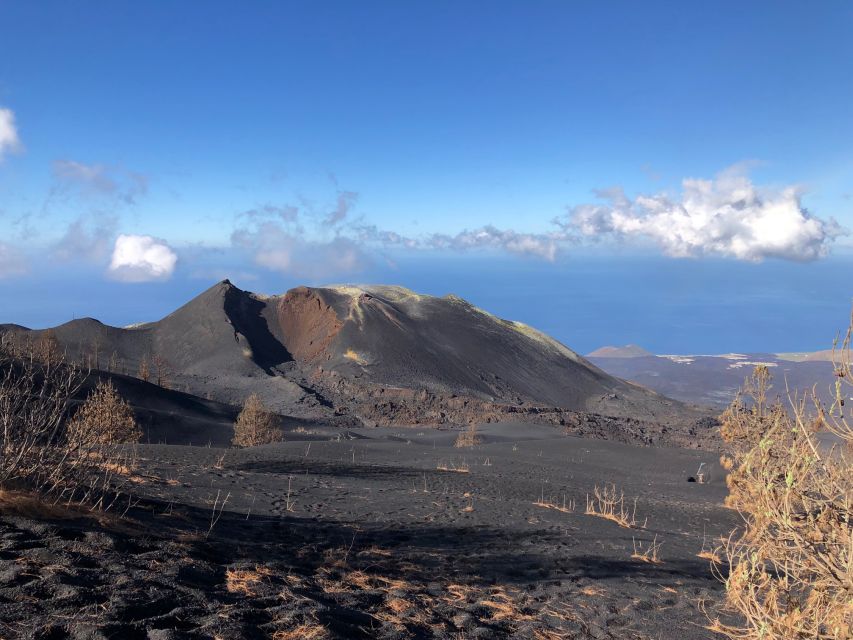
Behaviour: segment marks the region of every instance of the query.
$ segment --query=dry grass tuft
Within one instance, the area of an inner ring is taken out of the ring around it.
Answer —
[[[534,505],[539,507],[558,511],[564,513],[574,513],[576,506],[574,498],[567,500],[564,493],[561,501],[558,497],[552,496],[545,497],[543,494],[538,501],[534,502]]]
[[[523,622],[537,620],[536,616],[524,613],[519,606],[517,594],[513,594],[507,593],[503,587],[498,586],[493,588],[487,598],[479,601],[478,604],[491,610],[490,620],[495,622],[507,620],[513,622]]]
[[[698,553],[697,556],[699,558],[708,560],[716,564],[720,564],[722,561],[720,554],[713,550],[703,550]]]
[[[361,590],[369,590],[373,588],[373,585],[370,576],[362,571],[358,570],[349,573],[343,578],[343,582],[356,587]]]
[[[414,605],[410,602],[402,598],[393,598],[388,600],[385,605],[389,610],[398,615],[405,612],[410,610]]]
[[[436,466],[437,470],[450,472],[463,473],[469,473],[470,469],[469,465],[464,461],[457,463],[451,461],[447,463],[441,462]]]
[[[645,543],[632,538],[633,544],[633,552],[630,558],[653,564],[660,564],[662,561],[659,555],[659,551],[662,544],[657,542],[656,534],[652,541]]]
[[[228,569],[226,572],[226,590],[230,593],[239,593],[250,597],[256,595],[256,587],[274,573],[269,567],[257,566],[253,569]]]
[[[719,549],[708,544],[707,540],[703,535],[703,542],[702,547],[699,553],[697,553],[697,557],[708,560],[715,564],[720,564],[722,561]],[[725,542],[725,539],[724,539],[719,542]]]
[[[367,361],[362,355],[351,348],[348,348],[344,354],[344,357],[357,363],[358,364],[363,365],[367,364]]]
[[[357,554],[359,556],[367,555],[368,556],[375,556],[390,557],[394,554],[391,551],[374,545],[365,549],[359,551]]]
[[[315,623],[311,624],[301,624],[289,630],[280,630],[273,633],[272,640],[323,640],[329,637],[328,631],[320,624]]]
[[[453,583],[446,586],[445,592],[449,595],[444,597],[445,601],[454,606],[458,606],[469,601],[473,596],[475,592],[469,585]]]
[[[548,629],[534,629],[532,638],[535,640],[573,640],[577,637],[574,633],[564,632]]]
[[[44,501],[43,497],[35,494],[19,491],[4,490],[0,489],[0,514],[7,515],[13,515],[36,519],[50,519],[57,520],[78,518],[89,513],[80,508],[72,507],[61,504],[54,504]]]

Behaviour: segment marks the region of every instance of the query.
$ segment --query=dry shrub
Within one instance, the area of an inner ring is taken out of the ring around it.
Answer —
[[[631,508],[626,506],[624,492],[616,489],[615,485],[607,485],[600,487],[595,485],[592,498],[587,494],[585,514],[604,518],[612,521],[625,528],[645,528],[646,522],[641,524],[637,521],[636,514],[637,502],[636,497]]]
[[[100,381],[75,414],[68,426],[68,438],[87,444],[114,444],[137,443],[142,436],[142,432],[136,421],[133,411],[128,403],[118,394],[111,380]]]
[[[727,589],[724,611],[740,618],[742,623],[723,623],[715,619],[711,628],[728,637],[746,640],[812,639],[817,640],[850,640],[853,636],[853,474],[850,463],[853,423],[845,413],[844,391],[850,382],[849,356],[836,363],[837,382],[835,403],[827,409],[812,395],[810,401],[792,399],[790,412],[768,398],[771,377],[766,367],[757,367],[741,394],[723,415],[722,435],[729,448],[722,461],[731,472],[727,481],[730,491],[728,505],[739,510],[745,522],[724,543],[720,553],[729,565],[728,576],[721,576]],[[843,444],[830,449],[819,445],[815,433],[824,428],[836,434]],[[842,353],[849,354],[849,330]]]
[[[252,394],[247,399],[234,425],[234,436],[231,444],[238,447],[246,447],[272,443],[281,441],[283,436],[282,430],[278,425],[278,417],[267,409],[257,394]]]
[[[87,374],[53,349],[39,350],[32,346],[23,350],[11,348],[9,342],[0,335],[0,489],[29,491],[47,501],[73,503],[88,503],[99,509],[108,509],[121,494],[121,488],[125,482],[112,468],[126,466],[127,452],[118,448],[107,448],[70,437],[67,430],[70,401],[81,387]],[[103,463],[114,463],[106,468]]]
[[[482,439],[477,432],[477,426],[474,422],[468,425],[467,429],[459,434],[454,444],[455,447],[459,448],[472,447],[482,443]]]
[[[151,378],[151,372],[147,353],[145,354],[139,364],[137,375],[137,377],[145,382],[149,382]]]

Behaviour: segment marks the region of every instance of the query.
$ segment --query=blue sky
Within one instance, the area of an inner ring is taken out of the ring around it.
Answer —
[[[845,2],[593,3],[555,2],[181,2],[0,3],[0,281],[0,295],[19,299],[0,319],[44,327],[77,313],[119,324],[162,315],[176,301],[227,275],[244,287],[274,293],[298,283],[386,281],[442,293],[455,289],[499,312],[542,326],[578,350],[634,340],[665,351],[816,348],[832,338],[816,332],[843,324],[853,291],[841,274],[853,264],[847,230],[853,228],[853,40],[853,6]],[[708,291],[730,291],[746,327],[721,320],[708,329],[705,297]],[[642,329],[600,319],[607,312],[639,319]],[[672,284],[672,270],[694,273],[695,288]],[[780,309],[761,305],[775,291],[787,321],[774,333]],[[513,303],[533,291],[551,302],[532,306]],[[595,293],[604,290],[631,307],[602,303]],[[637,270],[648,274],[641,299],[634,296]],[[568,311],[579,296],[594,306],[581,314]],[[671,309],[673,285],[684,302]],[[825,284],[809,282],[817,268]]]

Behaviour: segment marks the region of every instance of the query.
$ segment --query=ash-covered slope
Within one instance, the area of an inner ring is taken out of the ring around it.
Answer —
[[[611,376],[550,337],[520,323],[499,319],[455,296],[423,296],[397,286],[361,286],[299,287],[279,296],[262,296],[243,291],[226,281],[221,282],[160,321],[123,329],[107,326],[91,319],[77,320],[43,332],[14,327],[8,330],[20,339],[56,341],[72,355],[100,368],[138,377],[147,365],[151,382],[163,376],[174,389],[236,405],[250,393],[257,393],[282,414],[346,423],[396,424],[493,421],[508,415],[567,424],[566,412],[585,413],[661,423],[692,422],[703,413],[649,390]]]
[[[384,386],[426,390],[434,393],[465,395],[492,402],[529,403],[572,410],[639,417],[659,416],[670,413],[673,403],[655,393],[610,376],[556,340],[524,324],[500,319],[455,296],[437,297],[420,295],[398,286],[335,286],[318,288],[298,288],[268,302],[265,314],[270,328],[298,361],[349,378]]]

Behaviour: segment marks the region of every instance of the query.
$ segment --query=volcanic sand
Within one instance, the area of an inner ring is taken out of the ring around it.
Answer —
[[[133,481],[141,499],[122,517],[43,511],[37,520],[6,494],[0,501],[0,637],[85,638],[506,638],[712,638],[699,606],[719,602],[722,587],[698,552],[734,526],[738,516],[720,505],[727,490],[712,452],[640,447],[565,436],[557,429],[526,424],[494,424],[481,427],[482,444],[464,450],[453,446],[458,431],[380,428],[343,432],[328,428],[290,430],[286,442],[243,450],[143,444]],[[584,514],[587,492],[612,482],[636,511],[641,528],[624,528],[607,519]],[[632,556],[635,542],[644,545],[660,543],[658,564]],[[686,482],[703,461],[711,474],[707,484]]]

